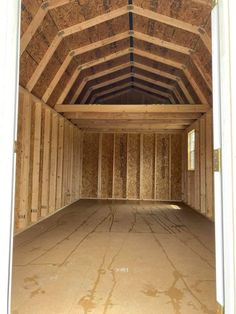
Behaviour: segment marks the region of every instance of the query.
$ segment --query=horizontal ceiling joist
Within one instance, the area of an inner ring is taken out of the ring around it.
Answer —
[[[92,104],[94,105],[89,104],[85,105],[79,104],[70,105],[72,104],[64,104],[62,105],[56,105],[54,109],[59,113],[69,113],[73,112],[84,113],[123,113],[121,114],[128,113],[186,113],[205,113],[210,110],[210,106],[202,104],[198,104],[192,105],[193,104],[176,105],[158,104],[144,105],[136,104],[128,105],[108,104],[104,105],[100,104]]]
[[[156,12],[133,5],[129,5],[120,8],[116,10],[109,12],[86,21],[79,23],[67,28],[60,30],[59,35],[62,35],[64,37],[91,27],[104,22],[115,18],[121,16],[130,12],[164,24],[190,32],[199,35],[206,47],[211,53],[211,42],[205,30],[199,26],[184,22],[178,19],[172,18],[168,16],[160,14]],[[21,39],[21,55],[24,51],[35,33],[42,22],[48,11],[57,7],[62,6],[75,1],[71,0],[52,0],[43,2]]]
[[[68,113],[64,113],[64,115],[67,119],[82,120],[86,121],[89,120],[110,120],[114,121],[127,120],[138,120],[142,119],[144,121],[151,120],[155,121],[156,120],[169,120],[170,118],[174,121],[177,122],[176,120],[180,121],[188,119],[187,120],[192,123],[195,120],[201,117],[202,113],[171,113],[171,117],[169,112],[162,113],[158,112],[158,113],[154,112],[150,113],[133,113],[127,112],[123,113],[111,112],[72,112]]]
[[[130,129],[124,128],[117,129],[113,128],[105,128],[99,129],[95,128],[91,128],[85,129],[85,128],[81,130],[87,133],[104,133],[121,134],[119,133],[126,134],[124,133],[132,134],[136,134],[143,133],[144,130],[139,128],[135,129],[134,128]],[[154,130],[152,129],[145,129],[145,133],[166,134],[180,134],[184,131],[180,129],[157,129]],[[74,123],[73,120],[71,122],[75,124],[76,124],[76,120]]]
[[[157,89],[152,88],[144,84],[142,81],[139,83],[135,81],[131,82],[130,82],[119,85],[115,87],[108,86],[108,89],[95,94],[91,99],[90,103],[95,103],[96,101],[96,99],[103,97],[108,94],[110,94],[117,91],[125,88],[129,86],[130,87],[135,87],[150,93],[159,97],[161,97],[171,103],[174,104],[175,102],[173,98],[169,93],[163,92]]]

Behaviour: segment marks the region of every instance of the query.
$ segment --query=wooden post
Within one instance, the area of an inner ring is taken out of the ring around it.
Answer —
[[[171,200],[172,196],[172,185],[171,187],[172,179],[171,181],[172,173],[172,167],[171,162],[172,164],[172,158],[171,153],[172,155],[171,142],[171,135],[169,135],[169,200]]]
[[[128,161],[129,155],[128,157],[129,147],[129,132],[127,135],[127,146],[126,161],[126,199],[127,199],[129,198],[128,191],[129,178],[128,171]]]
[[[58,150],[57,169],[57,179],[56,202],[56,208],[58,209],[62,207],[62,190],[63,170],[63,161],[64,141],[64,118],[60,117],[59,120],[58,140]]]
[[[99,135],[99,142],[98,159],[98,186],[97,197],[100,198],[101,198],[101,185],[102,181],[101,183],[102,175],[102,139],[103,135],[101,132]]]
[[[33,157],[32,186],[32,190],[31,211],[31,221],[33,222],[37,222],[40,214],[39,211],[40,207],[39,203],[40,179],[40,161],[41,139],[41,129],[42,111],[42,107],[41,103],[35,103],[34,122],[34,138],[33,153]]]
[[[57,162],[58,142],[58,115],[53,113],[52,118],[51,139],[51,144],[50,165],[50,175],[49,196],[49,213],[52,213],[56,208],[56,193],[57,173]]]
[[[140,134],[140,194],[139,192],[140,196],[139,194],[140,199],[143,199],[142,187],[143,175],[143,134]]]
[[[22,143],[20,155],[21,162],[20,183],[20,189],[19,193],[20,197],[19,205],[18,218],[18,229],[24,228],[28,225],[30,214],[30,204],[29,197],[30,177],[29,172],[30,174],[30,162],[31,154],[30,150],[31,142],[31,116],[32,104],[29,95],[24,94],[23,99],[23,103],[21,103],[22,109]]]
[[[80,177],[79,182],[79,189],[80,199],[82,196],[82,186],[83,170],[83,140],[84,134],[82,131],[80,134],[80,168],[79,179]]]
[[[42,193],[41,212],[41,216],[44,217],[48,214],[49,200],[49,181],[50,161],[50,151],[51,131],[51,112],[49,109],[45,109],[44,131],[43,148],[43,160],[42,181]]]
[[[155,134],[155,138],[154,151],[154,201],[157,197],[156,198],[156,193],[157,177],[157,134]]]
[[[116,139],[116,135],[114,132],[113,148],[113,164],[112,179],[112,198],[115,198],[115,153]]]

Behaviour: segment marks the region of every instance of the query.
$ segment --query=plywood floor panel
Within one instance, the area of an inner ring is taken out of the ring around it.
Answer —
[[[215,289],[214,242],[214,224],[182,204],[143,202],[79,201],[15,237],[14,246],[14,255],[12,301],[12,313],[24,314],[85,313],[105,313],[109,314],[132,313],[166,313],[170,314],[187,313],[216,313]]]

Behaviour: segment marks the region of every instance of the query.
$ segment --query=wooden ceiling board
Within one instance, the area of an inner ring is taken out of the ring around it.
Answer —
[[[134,31],[138,31],[153,37],[155,37],[165,41],[177,44],[186,47],[190,49],[194,49],[199,37],[198,35],[182,30],[175,27],[163,24],[138,15],[134,15]]]
[[[126,5],[127,5],[127,0],[98,0],[94,1],[88,0],[81,0],[50,10],[50,14],[53,18],[59,30],[61,30],[74,25],[103,14],[117,9]]]
[[[194,25],[201,26],[205,25],[211,11],[211,6],[205,5],[201,3],[189,0],[169,0],[171,1],[163,0],[133,0],[133,4],[141,7],[145,9],[149,9],[158,13],[190,23]]]

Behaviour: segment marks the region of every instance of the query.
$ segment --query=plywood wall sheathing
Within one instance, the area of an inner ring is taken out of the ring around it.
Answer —
[[[99,145],[99,134],[90,133],[86,133],[85,135],[84,133],[83,144],[83,163],[82,170],[83,168],[82,189],[82,197],[84,198],[88,197],[92,197],[96,198],[98,195],[98,167]]]
[[[91,157],[90,145],[98,145],[100,135],[97,133],[85,133],[84,138],[83,165],[83,178],[87,184],[89,179],[94,189],[91,193],[90,186],[87,189],[87,195],[83,194],[83,198],[119,199],[142,200],[168,200],[172,199],[177,200],[181,200],[181,190],[182,182],[181,178],[182,172],[181,157],[182,159],[181,148],[182,134],[173,134],[137,133],[102,133],[101,172],[101,197],[98,193],[98,185],[91,181],[94,176],[96,182],[99,182],[100,171],[98,171],[99,157],[99,152],[96,148],[91,161]],[[174,153],[170,154],[170,147],[171,145]]]
[[[20,96],[17,139],[17,152],[16,159],[17,169],[16,182],[15,223],[16,231],[24,229],[30,225],[39,221],[43,218],[75,200],[79,199],[80,195],[79,191],[75,189],[76,180],[67,184],[69,175],[76,172],[79,179],[80,171],[75,163],[69,163],[70,152],[72,152],[72,144],[75,145],[75,141],[79,141],[80,137],[80,133],[79,129],[38,99],[22,88],[20,88]],[[71,132],[70,138],[68,143],[68,129],[74,130],[74,133]],[[67,195],[72,193],[74,191],[73,199],[67,199]],[[80,161],[80,152],[78,150],[76,160]],[[77,138],[74,137],[77,133]]]
[[[128,134],[128,142],[127,163],[128,178],[127,183],[127,198],[130,199],[139,199],[139,193],[140,171],[140,134]]]
[[[103,134],[102,141],[102,152],[101,173],[101,197],[104,198],[112,198],[112,191],[113,171],[113,160],[114,138],[113,134]]]
[[[126,176],[127,170],[126,172],[127,162],[127,155],[126,157],[127,151],[127,134],[116,134],[115,151],[115,160],[114,181],[115,179],[114,188],[114,197],[119,199],[120,198],[126,198]]]

